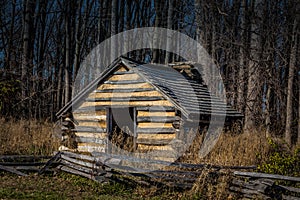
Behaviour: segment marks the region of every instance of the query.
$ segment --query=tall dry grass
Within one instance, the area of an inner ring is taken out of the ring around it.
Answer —
[[[207,163],[216,165],[239,166],[255,165],[259,164],[267,159],[270,150],[270,146],[268,143],[268,139],[266,138],[264,133],[258,132],[254,132],[250,134],[248,133],[235,134],[231,133],[222,133],[213,149],[207,156],[203,158],[199,158],[198,153],[200,149],[203,139],[204,135],[197,134],[188,152],[186,152],[180,160],[185,162],[194,163]]]
[[[35,120],[17,120],[19,121],[11,120],[7,121],[7,120],[0,118],[0,155],[24,154],[33,155],[52,155],[53,151],[57,151],[60,143],[60,138],[54,136],[53,124],[48,122],[42,122]]]
[[[180,161],[191,163],[208,163],[218,165],[234,165],[238,166],[247,165],[257,165],[264,161],[268,156],[270,147],[264,133],[254,132],[251,134],[239,134],[223,133],[211,152],[206,157],[202,159],[197,156],[204,136],[198,133],[188,152],[184,154]],[[0,154],[21,154],[44,155],[48,155],[55,151],[57,151],[60,144],[60,138],[55,136],[53,123],[46,122],[42,122],[35,120],[17,120],[19,121],[11,120],[7,121],[4,119],[0,118]]]

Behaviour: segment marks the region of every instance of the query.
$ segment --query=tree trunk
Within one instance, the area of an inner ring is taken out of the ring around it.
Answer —
[[[70,5],[68,2],[66,5],[65,22],[65,65],[64,69],[65,75],[65,91],[64,104],[67,104],[70,100],[70,74],[69,70],[70,66],[70,53],[71,49],[70,44],[71,41],[70,40],[71,35],[70,31],[70,17],[69,13],[70,11],[69,7]]]
[[[168,29],[172,29],[173,21],[173,0],[169,0],[168,5],[169,5],[168,8],[167,26]],[[166,51],[165,64],[169,63],[170,61],[170,57],[171,53]],[[170,42],[167,37],[166,44],[166,48],[169,49],[170,47],[171,40]]]
[[[260,74],[261,76],[260,67],[260,62],[259,64],[260,58],[261,49],[260,47],[261,43],[261,39],[259,33],[261,32],[260,27],[262,16],[262,9],[261,11],[262,1],[258,0],[257,1],[253,0],[252,5],[252,11],[254,15],[252,19],[251,29],[250,54],[249,68],[248,81],[247,86],[248,86],[246,102],[245,118],[244,129],[247,132],[249,132],[257,129],[256,125],[256,121],[259,113],[261,104],[260,105],[261,98],[260,100],[261,90],[261,81]]]
[[[23,46],[22,63],[21,70],[22,92],[22,117],[24,118],[28,118],[29,110],[31,109],[28,103],[29,93],[29,81],[28,77],[30,74],[28,73],[32,63],[32,55],[31,51],[33,51],[32,46],[32,42],[33,34],[31,33],[33,26],[33,18],[35,7],[35,1],[33,0],[27,0],[25,3],[25,9],[23,27]]]
[[[162,11],[161,13],[162,8],[161,3],[162,5],[162,1],[158,0],[154,0],[154,5],[156,14],[155,19],[155,25],[153,26],[158,27],[161,25]],[[153,52],[153,57],[152,62],[157,63],[158,63],[161,57],[160,52],[160,50],[158,49],[154,49]],[[155,33],[154,39],[153,43],[158,43],[153,45],[155,46],[159,46],[160,38],[159,39]]]
[[[118,26],[117,19],[117,13],[118,11],[117,2],[118,4],[117,0],[112,0],[112,4],[111,17],[111,36],[113,36],[117,34],[117,24]],[[116,59],[116,57],[118,49],[117,41],[112,40],[111,47],[110,46],[111,53],[110,51],[111,55],[111,59]]]
[[[297,144],[300,145],[300,77],[298,74],[298,97],[299,95],[298,100],[298,131]],[[299,69],[298,71],[300,71],[300,66]]]
[[[289,66],[288,80],[287,97],[287,101],[286,118],[285,137],[286,144],[287,143],[290,147],[292,144],[292,136],[293,108],[293,89],[294,79],[296,66],[296,62],[297,42],[297,18],[295,18],[293,28],[292,39],[291,44],[292,44],[290,57]]]
[[[241,42],[240,52],[240,56],[239,64],[240,66],[238,71],[239,77],[238,81],[237,108],[241,113],[244,113],[245,111],[246,90],[247,77],[246,62],[246,55],[247,53],[246,48],[248,45],[247,29],[248,29],[247,21],[247,17],[248,7],[246,0],[242,0],[241,11],[241,31],[240,36],[241,34],[241,39],[240,44]]]
[[[9,35],[8,48],[6,57],[5,62],[5,66],[6,70],[10,73],[12,67],[11,64],[11,55],[13,48],[12,50],[13,44],[13,37],[15,25],[16,2],[16,0],[12,0],[11,2],[12,4],[11,19]]]

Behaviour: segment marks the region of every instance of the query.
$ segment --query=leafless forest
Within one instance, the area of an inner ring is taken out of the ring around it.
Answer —
[[[81,62],[86,55],[97,45],[111,36],[126,30],[143,27],[162,27],[175,30],[185,34],[201,42],[211,56],[218,67],[223,78],[226,90],[228,103],[245,115],[244,122],[244,129],[250,131],[257,129],[264,130],[269,134],[283,136],[289,146],[300,141],[300,23],[300,0],[225,0],[221,1],[199,0],[82,0],[75,1],[67,0],[2,0],[0,10],[0,115],[6,118],[45,119],[55,121],[55,113],[71,99],[72,87]],[[150,62],[165,63],[182,61],[182,57],[155,49],[144,49],[132,52],[124,55],[139,61],[146,61],[146,58],[151,58]]]

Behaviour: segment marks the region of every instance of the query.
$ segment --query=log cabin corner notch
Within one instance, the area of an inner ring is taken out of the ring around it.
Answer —
[[[225,116],[228,123],[232,121],[243,117],[240,113],[228,106],[215,96],[210,94],[199,73],[196,73],[191,64],[183,63],[171,64],[168,66],[156,64],[150,64],[140,63],[127,58],[121,57],[113,63],[98,77],[76,96],[57,113],[57,117],[62,120],[63,127],[62,129],[63,135],[71,135],[73,139],[71,148],[80,152],[110,152],[111,148],[108,144],[108,140],[120,148],[130,151],[135,151],[142,152],[151,149],[166,151],[170,149],[169,143],[175,139],[180,139],[179,134],[185,127],[186,122],[193,121],[197,121],[201,127],[208,125],[212,117]],[[218,108],[224,108],[226,113],[216,110],[212,116],[211,111],[211,102]],[[164,156],[157,158],[163,160],[169,160],[162,154]],[[194,118],[195,114],[200,113],[200,117]],[[183,79],[183,76],[185,81],[179,81]]]

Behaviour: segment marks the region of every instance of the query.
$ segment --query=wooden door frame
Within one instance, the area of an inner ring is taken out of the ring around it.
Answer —
[[[107,143],[105,151],[108,153],[111,153],[111,143],[109,139],[110,135],[111,134],[113,130],[112,123],[113,118],[111,110],[112,109],[114,108],[110,107],[106,107],[106,122],[107,136],[106,141],[107,139]],[[134,126],[133,133],[133,147],[135,151],[137,148],[137,136],[138,138],[137,129],[137,111],[136,107],[129,107],[129,108],[134,110],[132,110],[133,114],[133,128]]]

